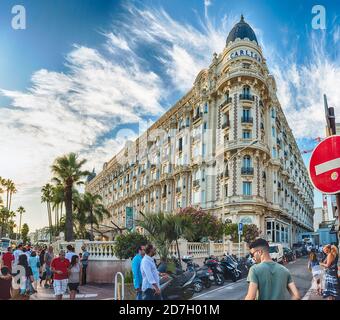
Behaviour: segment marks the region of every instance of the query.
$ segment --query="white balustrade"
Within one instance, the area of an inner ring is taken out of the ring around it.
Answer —
[[[224,244],[222,243],[214,243],[213,245],[214,255],[217,256],[223,256],[224,252],[225,254],[224,249]]]
[[[86,247],[88,252],[90,253],[89,260],[120,260],[115,256],[114,251],[114,246],[115,242],[113,241],[85,241],[84,243]]]
[[[209,254],[209,245],[208,243],[192,242],[188,242],[187,247],[187,254],[192,256],[196,258],[203,258],[208,256]]]

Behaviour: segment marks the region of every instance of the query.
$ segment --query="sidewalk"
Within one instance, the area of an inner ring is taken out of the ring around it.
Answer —
[[[113,284],[95,284],[91,283],[84,286],[79,286],[79,291],[80,293],[76,295],[76,300],[109,300],[114,299],[114,288]],[[54,289],[46,289],[42,287],[38,283],[38,293],[34,294],[30,296],[30,300],[55,300]],[[69,294],[65,294],[62,299],[69,299]]]

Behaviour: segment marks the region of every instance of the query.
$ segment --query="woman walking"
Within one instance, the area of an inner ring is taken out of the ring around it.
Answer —
[[[69,278],[68,285],[70,292],[70,300],[74,300],[80,283],[81,281],[81,266],[79,262],[79,258],[77,255],[73,255],[71,259],[71,263],[69,269],[68,268]]]
[[[20,294],[24,300],[28,300],[30,295],[33,291],[34,290],[32,286],[33,279],[33,275],[32,270],[28,263],[27,256],[26,254],[21,254],[19,257],[18,266],[22,266],[25,270],[25,274],[21,275],[20,282]]]
[[[37,291],[37,283],[39,279],[39,275],[40,263],[39,257],[37,256],[35,251],[33,251],[29,259],[29,264],[32,270],[34,282],[33,283],[33,287],[36,294]]]
[[[323,283],[323,273],[319,262],[315,252],[311,252],[309,256],[308,267],[309,271],[311,271],[313,276],[313,283],[317,289],[317,293],[318,295],[322,295],[322,293],[323,287],[322,289]]]
[[[323,248],[323,251],[327,256],[326,260],[322,263],[319,264],[324,267],[325,267],[325,289],[323,293],[323,297],[328,299],[329,300],[335,300],[338,294],[338,283],[337,268],[338,256],[338,252],[337,248],[333,245],[328,245]]]

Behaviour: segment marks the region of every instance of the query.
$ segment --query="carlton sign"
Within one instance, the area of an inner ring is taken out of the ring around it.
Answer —
[[[315,188],[321,192],[325,194],[333,194],[340,193],[340,135],[335,135],[327,138],[320,143],[318,145],[314,150],[311,156],[309,167],[309,173],[311,181]]]

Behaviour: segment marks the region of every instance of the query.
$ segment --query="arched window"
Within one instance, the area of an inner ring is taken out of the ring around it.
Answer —
[[[247,155],[243,157],[243,167],[246,168],[251,168],[251,157],[248,155]]]

